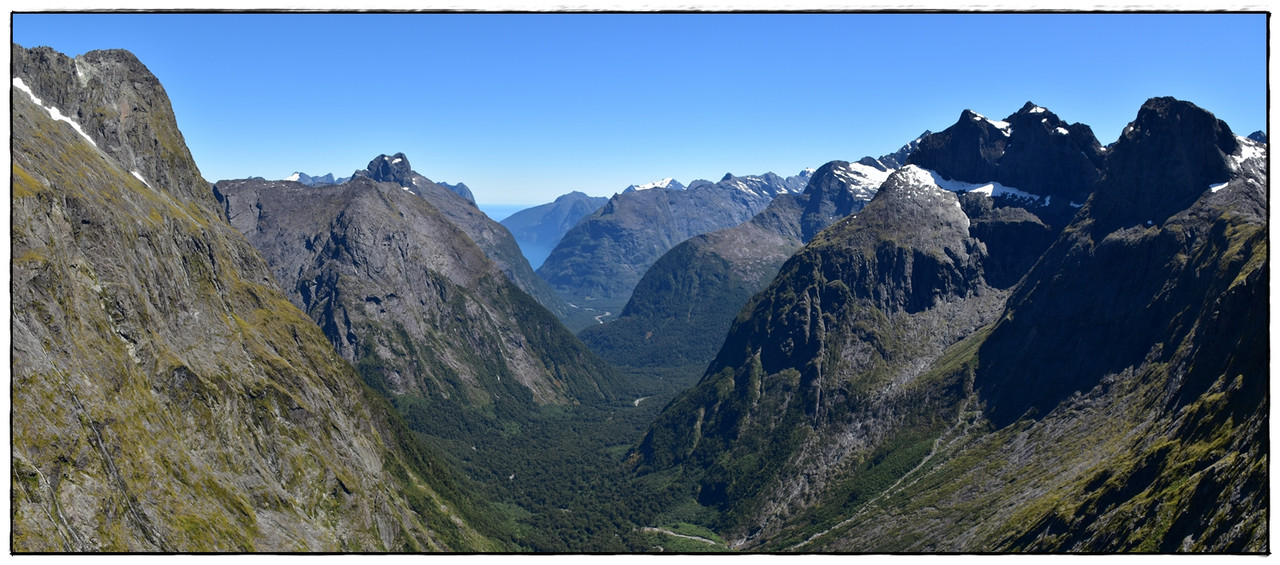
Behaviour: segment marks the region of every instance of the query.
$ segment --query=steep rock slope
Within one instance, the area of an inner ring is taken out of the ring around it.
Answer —
[[[778,195],[801,192],[807,180],[808,170],[795,177],[781,178],[771,172],[761,176],[736,177],[728,173],[720,182],[695,181],[685,190],[652,189],[631,191],[613,196],[603,207],[583,219],[567,232],[537,272],[565,299],[580,306],[596,302],[615,309],[624,305],[643,273],[664,253],[679,243],[693,236],[742,223],[761,211]]]
[[[737,226],[695,236],[664,254],[643,276],[618,319],[583,329],[578,337],[614,363],[632,366],[666,366],[702,365],[696,369],[700,372],[713,358],[739,309],[774,278],[784,261],[828,224],[862,209],[890,173],[877,163],[871,165],[833,161],[814,171],[803,194],[780,194],[760,214]]]
[[[1173,99],[1152,99],[1106,156],[1093,196],[1010,291],[996,291],[986,276],[993,257],[974,220],[942,212],[903,215],[910,206],[877,207],[897,191],[942,201],[947,197],[927,187],[951,183],[939,173],[907,167],[895,174],[865,210],[825,231],[784,266],[777,280],[744,310],[702,382],[666,409],[633,455],[641,469],[678,469],[701,503],[719,511],[718,525],[735,547],[772,550],[837,551],[1267,551],[1267,287],[1265,146],[1237,136],[1205,110]]]
[[[231,221],[263,254],[295,304],[313,318],[343,357],[361,367],[377,389],[445,402],[457,410],[498,410],[499,416],[532,409],[535,405],[601,401],[613,395],[614,373],[563,327],[555,317],[518,289],[466,234],[430,203],[395,184],[361,176],[336,187],[311,188],[291,182],[223,181],[216,185]]]
[[[985,421],[950,444],[937,444],[937,467],[921,469],[882,505],[884,510],[865,513],[808,547],[829,549],[982,547],[1000,550],[1069,551],[1268,551],[1268,290],[1266,151],[1264,145],[1233,135],[1227,125],[1190,103],[1163,98],[1149,100],[1112,148],[1096,194],[1013,293],[999,323],[964,358]],[[969,519],[979,506],[988,520]]]
[[[464,521],[471,511],[455,506],[464,496],[392,412],[333,351],[316,326],[284,298],[261,257],[222,218],[180,135],[165,92],[146,68],[126,51],[95,51],[73,59],[45,48],[27,50],[14,44],[12,104],[12,469],[13,550],[18,551],[369,551],[498,549]]]
[[[573,315],[570,308],[543,279],[537,276],[522,253],[519,245],[506,228],[491,219],[476,207],[472,199],[460,195],[452,189],[436,183],[412,170],[409,160],[402,152],[394,155],[380,155],[371,160],[366,169],[355,171],[352,176],[367,178],[380,182],[390,182],[425,199],[472,239],[484,252],[516,285],[561,319],[567,319]]]
[[[985,186],[960,198],[973,223],[972,232],[987,244],[989,256],[986,273],[989,283],[1001,288],[1012,286],[1032,265],[1054,240],[1093,191],[1100,176],[1105,152],[1087,125],[1066,123],[1052,112],[1029,101],[1021,109],[1003,120],[994,121],[966,109],[955,124],[941,132],[922,137],[916,150],[907,157],[907,162],[935,172],[944,180]]]
[[[592,197],[576,191],[557,197],[555,201],[519,211],[499,222],[510,231],[533,268],[537,269],[545,260],[567,231],[577,224],[581,219],[597,210],[609,200],[605,197]]]
[[[986,248],[969,234],[970,223],[954,193],[941,189],[927,171],[909,165],[893,173],[863,210],[831,226],[785,263],[775,281],[744,308],[700,384],[667,407],[634,454],[642,468],[660,469],[682,464],[696,484],[699,502],[722,512],[722,526],[761,528],[790,517],[859,465],[878,447],[897,434],[896,422],[932,422],[934,403],[954,397],[958,392],[948,385],[928,404],[905,402],[936,384],[918,377],[947,347],[995,318],[1005,294],[987,286],[980,273]]]

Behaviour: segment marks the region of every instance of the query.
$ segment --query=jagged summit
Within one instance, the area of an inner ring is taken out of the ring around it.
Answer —
[[[1225,123],[1192,103],[1166,97],[1148,99],[1109,152],[1107,175],[1101,180],[1092,210],[1098,229],[1105,233],[1119,227],[1139,225],[1160,224],[1171,215],[1187,207],[1213,186],[1229,181],[1233,175],[1230,156],[1240,152],[1242,143]]]
[[[382,154],[374,158],[364,170],[354,171],[353,176],[370,178],[379,182],[392,182],[406,188],[414,186],[413,171],[407,158],[403,153],[396,153],[395,155],[389,156]]]
[[[1088,126],[1081,124],[1068,124],[1046,108],[1027,102],[1020,110],[1001,121],[994,121],[966,109],[957,122],[942,132],[924,136],[918,148],[908,157],[907,162],[936,172],[946,179],[974,183],[995,182],[1059,202],[1063,207],[1071,202],[1082,203],[1093,190],[1103,164],[1105,152]]]

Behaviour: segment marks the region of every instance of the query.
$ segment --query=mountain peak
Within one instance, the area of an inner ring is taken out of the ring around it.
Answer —
[[[1120,138],[1109,151],[1107,176],[1100,181],[1094,213],[1099,229],[1105,233],[1120,227],[1161,223],[1171,215],[1186,208],[1212,186],[1228,181],[1233,176],[1227,156],[1237,152],[1241,145],[1226,123],[1194,104],[1169,97],[1149,99],[1140,109],[1134,121],[1129,123]]]
[[[363,171],[356,171],[354,175],[367,177],[379,182],[392,182],[404,187],[413,186],[413,173],[408,158],[402,153],[397,153],[391,156],[384,154],[375,157]]]
[[[622,192],[628,192],[658,188],[658,189],[677,190],[683,190],[686,188],[682,184],[670,177],[640,185],[630,185]]]
[[[1029,100],[1015,114],[1033,114],[1050,113],[1046,108],[1039,106]]]

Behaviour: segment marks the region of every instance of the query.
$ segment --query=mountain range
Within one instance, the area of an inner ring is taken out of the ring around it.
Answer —
[[[309,186],[322,186],[340,184],[350,180],[351,177],[345,177],[335,178],[331,172],[321,176],[313,176],[300,172],[296,172],[282,180],[296,182]]]
[[[739,177],[727,173],[717,184],[698,179],[682,190],[676,184],[615,194],[604,205],[569,229],[537,271],[563,299],[576,306],[617,313],[626,302],[639,278],[664,253],[689,237],[742,223],[761,211],[778,195],[801,192],[812,171],[803,171],[796,176],[784,178],[772,173]]]
[[[1208,111],[1182,99],[1151,98],[1112,144],[1030,102],[1002,120],[963,110],[955,123],[882,157],[830,162],[787,179],[772,175],[636,185],[598,205],[576,195],[530,214],[524,228],[560,242],[535,274],[510,230],[479,212],[464,185],[443,186],[414,171],[405,154],[379,155],[347,179],[204,181],[159,80],[128,51],[93,51],[77,57],[11,46],[11,550],[16,553],[129,552],[196,553],[590,552],[1083,553],[1268,553],[1269,549],[1269,356],[1268,151],[1265,132],[1242,137]]]
[[[640,473],[676,473],[696,504],[714,511],[714,527],[738,549],[820,551],[1259,551],[1266,542],[1267,290],[1265,146],[1234,134],[1211,114],[1185,101],[1159,97],[1146,103],[1118,141],[1104,150],[1080,153],[1078,147],[1102,149],[1082,126],[1060,126],[1049,113],[1031,104],[1001,122],[965,112],[953,128],[925,139],[861,212],[832,224],[784,264],[777,278],[742,310],[701,381],[666,408],[631,457]],[[1051,231],[1047,244],[1004,241],[1025,231]],[[1003,201],[980,194],[1007,187],[996,179],[1019,184]],[[957,194],[955,179],[984,185]],[[1051,220],[1038,222],[1017,212],[1044,211]],[[1081,206],[1058,228],[1054,208],[1064,216]],[[1036,153],[1015,151],[1039,139]]]
[[[832,161],[812,173],[802,194],[779,194],[765,209],[745,223],[690,238],[663,255],[644,274],[618,318],[606,324],[586,327],[578,334],[586,343],[615,364],[632,366],[691,367],[700,372],[714,357],[735,315],[747,301],[769,283],[785,260],[828,225],[862,209],[894,168],[885,164],[900,164],[927,133],[880,159],[867,157],[856,163]]]

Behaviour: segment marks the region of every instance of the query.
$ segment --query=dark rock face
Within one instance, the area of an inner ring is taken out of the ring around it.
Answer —
[[[995,179],[998,163],[1011,136],[1006,123],[1003,128],[995,122],[969,110],[964,110],[956,123],[942,132],[925,136],[908,158],[907,162],[939,173],[945,178],[970,182],[981,182]]]
[[[989,261],[988,282],[998,288],[1007,288],[1016,282],[1047,248],[1096,188],[1106,154],[1087,125],[1067,123],[1048,110],[1028,102],[1017,112],[998,123],[967,110],[955,125],[940,133],[925,135],[920,141],[920,148],[907,159],[918,166],[935,171],[944,178],[974,183],[994,182],[1029,193],[1033,198],[961,196],[961,201],[972,221],[972,233],[982,239],[988,247]]]
[[[947,179],[978,183],[994,181],[1033,194],[1059,200],[1059,206],[1065,206],[1070,202],[1083,203],[1096,184],[1103,161],[1103,150],[1087,125],[1065,123],[1052,112],[1028,102],[1022,109],[1000,122],[990,120],[968,110],[964,111],[956,124],[940,133],[926,135],[908,159],[909,163],[937,172]]]
[[[1260,142],[1264,144],[1268,144],[1266,132],[1260,130],[1252,133],[1248,136],[1249,139]]]
[[[1209,187],[1236,177],[1242,185],[1251,176],[1257,185],[1266,179],[1255,172],[1243,178],[1238,166],[1233,174],[1231,154],[1242,154],[1244,148],[1223,122],[1189,103],[1166,98],[1148,100],[1125,135],[1111,148],[1106,175],[1097,192],[1068,232],[1045,255],[1044,265],[1033,270],[1011,301],[1010,310],[1019,315],[997,327],[987,346],[1008,356],[995,366],[1023,368],[1036,382],[1017,384],[1003,380],[1019,371],[1005,368],[980,371],[977,385],[989,396],[994,420],[1005,423],[1031,409],[1042,415],[1073,391],[1090,389],[1103,376],[1142,364],[1150,350],[1154,331],[1172,323],[1203,296],[1222,294],[1226,289],[1207,286],[1225,281],[1195,280],[1205,275],[1187,273],[1178,256],[1195,257],[1197,248],[1213,244],[1202,239],[1216,228],[1204,219],[1198,201],[1217,196]],[[1255,189],[1247,190],[1233,212],[1255,221],[1264,216],[1265,203]],[[1152,225],[1138,219],[1152,218]]]
[[[364,170],[355,171],[352,176],[369,178],[377,182],[390,182],[406,188],[414,186],[414,173],[406,156],[402,153],[397,153],[393,156],[381,155],[374,158]]]
[[[283,296],[264,260],[224,219],[177,132],[169,104],[154,78],[127,52],[91,52],[73,60],[46,49],[26,50],[14,45],[15,75],[32,93],[12,88],[12,381],[13,551],[22,552],[139,551],[177,552],[392,551],[497,549],[467,524],[467,513],[446,496],[448,473],[330,347],[320,330]],[[86,136],[51,115],[50,107],[78,122]],[[430,490],[413,500],[405,494],[413,482]]]
[[[1104,234],[1118,228],[1145,225],[1149,222],[1159,225],[1173,214],[1190,206],[1212,185],[1226,182],[1233,176],[1227,156],[1239,151],[1239,141],[1226,124],[1209,113],[1190,103],[1169,98],[1158,98],[1147,101],[1109,153],[1107,173],[1092,208],[1096,230]]]

